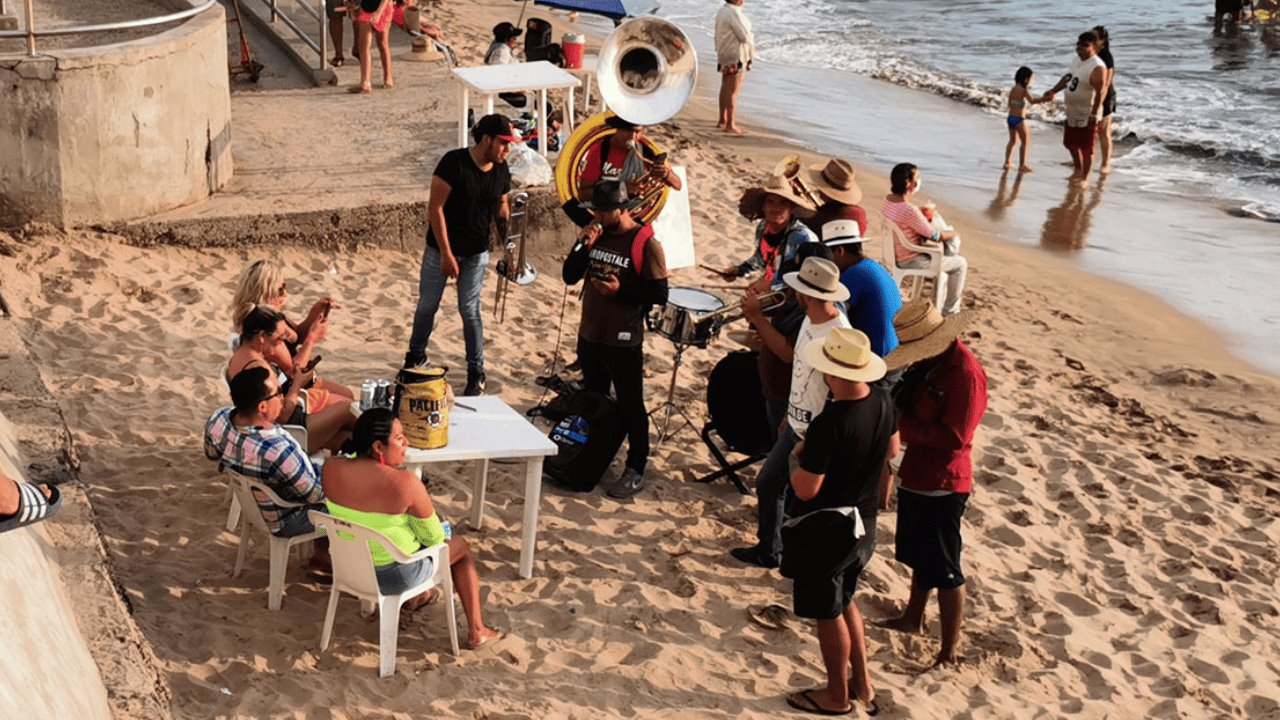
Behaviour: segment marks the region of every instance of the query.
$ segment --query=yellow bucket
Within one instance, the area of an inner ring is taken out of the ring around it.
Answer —
[[[397,393],[398,417],[410,446],[422,449],[432,449],[446,446],[448,441],[448,426],[450,403],[450,393],[445,377],[447,369],[442,367],[402,369],[399,374]]]

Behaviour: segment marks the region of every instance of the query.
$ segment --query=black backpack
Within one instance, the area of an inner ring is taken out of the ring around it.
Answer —
[[[625,433],[615,402],[606,395],[589,391],[577,392],[570,403],[567,414],[548,434],[559,448],[558,454],[544,461],[544,478],[562,488],[577,492],[588,492],[595,488],[617,453]]]

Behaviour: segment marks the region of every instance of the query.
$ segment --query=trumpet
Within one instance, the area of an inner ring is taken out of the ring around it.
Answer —
[[[709,312],[696,320],[694,324],[701,324],[714,321],[718,324],[723,325],[738,320],[744,316],[743,307],[745,299],[735,304]],[[786,300],[784,292],[780,290],[774,290],[759,297],[763,312],[770,312],[782,306]]]

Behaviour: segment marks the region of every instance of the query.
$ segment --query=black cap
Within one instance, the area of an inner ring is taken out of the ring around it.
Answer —
[[[494,26],[492,30],[495,40],[499,42],[505,42],[513,38],[519,37],[524,32],[517,28],[510,22],[503,22]]]
[[[484,116],[478,120],[472,129],[472,138],[478,143],[485,136],[490,136],[510,142],[521,142],[520,138],[514,134],[510,120],[502,115],[497,113]]]
[[[633,130],[640,126],[615,114],[607,116],[604,122],[606,126],[620,130]]]
[[[640,200],[630,199],[624,182],[613,180],[600,180],[593,186],[592,201],[582,203],[583,208],[600,210],[631,209],[640,204]]]

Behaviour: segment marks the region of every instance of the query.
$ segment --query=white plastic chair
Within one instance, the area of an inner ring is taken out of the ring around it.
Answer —
[[[231,481],[228,485],[227,495],[229,507],[225,528],[228,532],[234,532],[239,522],[241,508],[235,490],[235,483]],[[305,426],[288,424],[279,426],[290,434],[300,445],[305,451],[308,446],[308,435]],[[327,450],[310,456],[313,464],[318,471],[327,455]],[[305,412],[307,400],[307,390],[300,390],[298,401]],[[230,387],[224,368],[218,372],[220,378],[229,395]],[[233,334],[229,340],[229,346],[234,340],[237,345],[239,335]]]
[[[313,510],[308,513],[314,526],[328,532],[333,569],[333,581],[320,643],[320,651],[324,652],[329,646],[340,593],[346,592],[360,599],[363,606],[375,605],[379,615],[380,654],[379,677],[384,678],[395,674],[400,608],[405,602],[433,587],[440,586],[443,597],[452,653],[457,656],[459,651],[456,611],[447,542],[406,555],[382,534],[368,527]],[[369,541],[377,541],[397,562],[407,563],[429,558],[433,560],[432,573],[425,581],[398,594],[387,595],[380,592],[369,545]]]
[[[882,217],[882,241],[883,263],[890,272],[901,293],[903,281],[910,278],[912,287],[904,296],[905,300],[912,300],[923,292],[923,279],[933,279],[935,306],[941,307],[944,285],[942,274],[942,261],[944,250],[941,246],[926,246],[909,242],[901,228],[894,221]],[[925,267],[915,268],[900,267],[896,261],[895,247],[899,243],[905,248],[926,255],[930,262]]]
[[[228,470],[237,481],[234,485],[236,496],[240,507],[250,509],[240,513],[242,517],[240,543],[232,577],[240,577],[252,532],[251,527],[267,538],[269,550],[269,586],[268,609],[280,610],[290,550],[293,546],[314,541],[324,536],[324,532],[319,530],[291,537],[279,537],[271,533],[258,507],[257,501],[253,493],[255,489],[265,495],[271,503],[283,508],[297,508],[305,505],[283,500],[267,486],[258,480]]]

